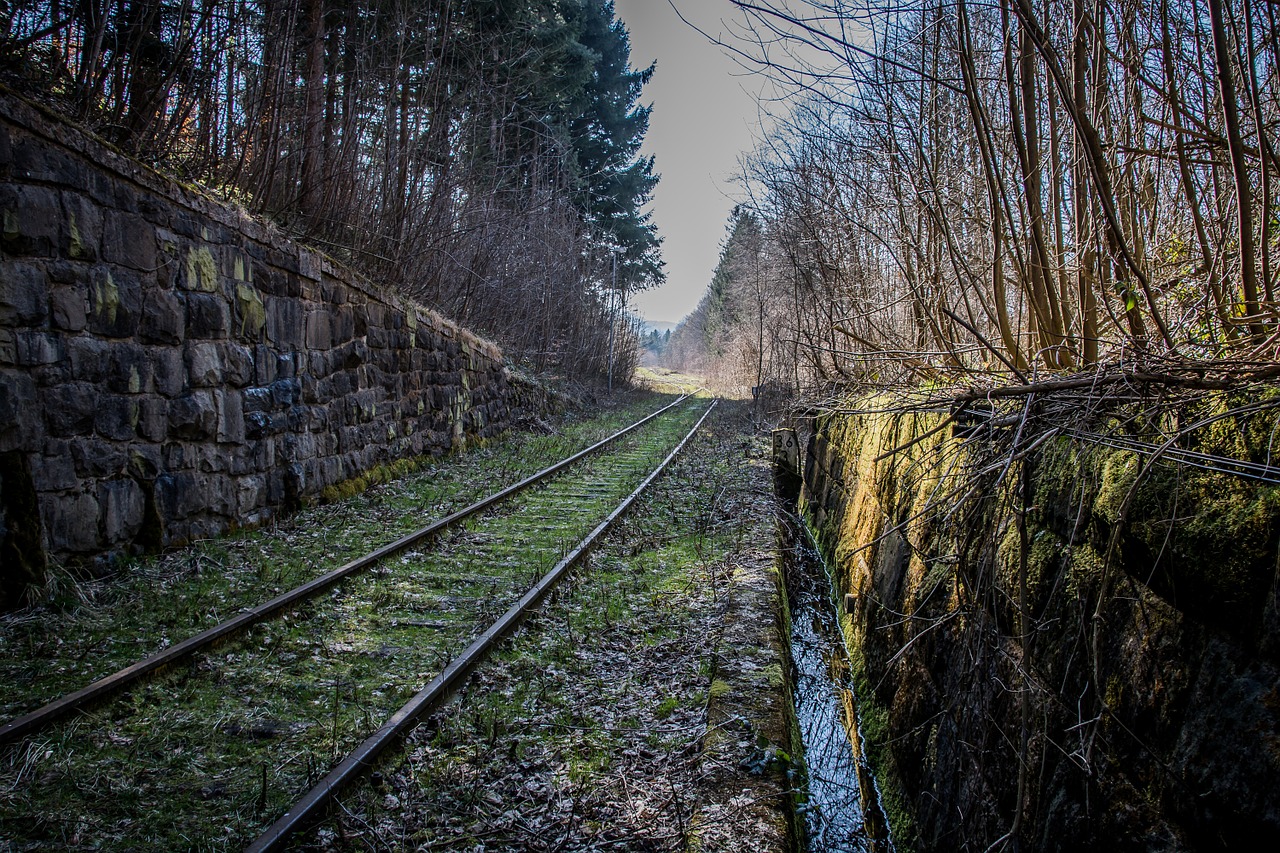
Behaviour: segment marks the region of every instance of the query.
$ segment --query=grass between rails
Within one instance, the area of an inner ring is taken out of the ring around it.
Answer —
[[[638,394],[619,407],[592,419],[566,417],[552,434],[519,433],[481,450],[425,462],[418,472],[342,502],[303,510],[258,530],[246,531],[161,555],[133,560],[108,580],[73,582],[62,572],[53,599],[40,607],[0,615],[0,681],[9,687],[0,697],[0,719],[9,719],[230,617],[240,610],[308,580],[522,478],[602,438],[662,404],[663,398]]]
[[[228,849],[242,846],[441,667],[602,515],[665,450],[643,449],[631,475],[614,476],[615,467],[594,461],[577,477],[532,493],[523,502],[536,517],[565,519],[546,502],[556,487],[580,494],[599,490],[595,508],[569,514],[578,529],[554,524],[527,524],[528,515],[508,508],[446,535],[441,548],[401,555],[348,582],[285,617],[255,628],[249,635],[132,690],[129,694],[6,753],[0,772],[0,836],[24,847],[89,846],[121,849]],[[386,537],[384,514],[368,512],[369,496],[346,507]],[[667,448],[691,421],[657,426]],[[480,479],[475,469],[456,478],[464,483]],[[333,521],[357,526],[341,515]]]
[[[763,444],[743,440],[739,419],[721,408],[701,434],[591,556],[490,660],[480,666],[460,695],[418,727],[398,754],[385,760],[369,779],[345,793],[335,815],[309,838],[307,849],[386,849],[519,851],[600,849],[680,850],[695,844],[704,772],[699,756],[707,735],[707,712],[730,594],[734,556],[753,547],[769,483]],[[735,846],[744,852],[755,849],[751,836],[742,835]]]

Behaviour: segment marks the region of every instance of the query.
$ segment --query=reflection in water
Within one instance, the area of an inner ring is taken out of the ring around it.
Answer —
[[[860,748],[847,656],[837,622],[831,584],[823,562],[799,535],[789,548],[786,578],[791,620],[791,653],[795,668],[795,701],[808,775],[808,801],[803,808],[810,853],[882,853],[893,849],[871,775]]]

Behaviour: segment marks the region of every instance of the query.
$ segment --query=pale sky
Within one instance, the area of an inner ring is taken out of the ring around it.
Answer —
[[[761,87],[760,78],[746,74],[738,64],[681,20],[667,0],[615,0],[615,12],[630,32],[632,67],[644,67],[656,59],[658,69],[639,102],[654,105],[643,153],[656,155],[655,171],[661,175],[653,206],[654,220],[664,241],[667,282],[662,288],[639,293],[629,300],[630,308],[649,321],[678,322],[696,306],[710,282],[737,190],[732,181],[740,154],[754,147],[753,141],[759,122],[753,93]],[[682,15],[715,37],[726,33],[723,20],[733,20],[736,12],[728,0],[674,0]]]

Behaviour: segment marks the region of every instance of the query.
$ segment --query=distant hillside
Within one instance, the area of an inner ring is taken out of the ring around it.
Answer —
[[[674,322],[641,320],[639,326],[639,330],[642,335],[646,335],[653,331],[657,331],[663,333],[670,330],[674,330],[679,324]]]

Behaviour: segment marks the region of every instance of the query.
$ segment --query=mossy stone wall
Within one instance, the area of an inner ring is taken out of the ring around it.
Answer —
[[[1257,850],[1280,844],[1280,587],[1277,583],[1280,490],[1268,485],[1182,466],[1156,465],[1139,481],[1140,456],[1054,437],[1006,469],[945,430],[889,455],[937,425],[943,415],[834,415],[816,419],[806,458],[802,510],[857,607],[845,623],[871,757],[879,772],[899,845],[922,851],[985,849],[1013,830],[1023,850]],[[1195,438],[1196,449],[1246,459],[1265,455],[1275,425],[1264,416],[1217,422]],[[1233,401],[1210,399],[1204,407],[1228,409]],[[863,400],[854,409],[878,408]]]
[[[263,521],[282,508],[317,498],[323,490],[397,459],[442,451],[499,433],[519,417],[545,410],[546,394],[508,374],[499,348],[286,238],[271,227],[174,183],[0,89],[0,453],[7,460],[0,505],[5,511],[4,546],[27,554],[20,571],[0,571],[0,599],[14,601],[46,559],[85,563],[144,547],[168,545]]]

